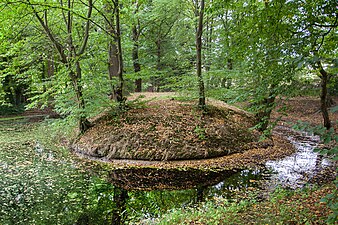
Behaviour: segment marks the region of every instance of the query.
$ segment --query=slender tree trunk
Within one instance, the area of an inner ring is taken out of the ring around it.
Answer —
[[[133,62],[134,72],[137,73],[140,71],[141,71],[141,66],[139,62],[139,48],[138,39],[139,33],[138,29],[136,25],[134,25],[132,30],[133,32],[133,43],[132,58]],[[139,78],[135,80],[135,84],[136,88],[135,87],[135,92],[141,92],[142,90],[142,80],[143,79]]]
[[[114,77],[118,77],[118,84],[112,87],[112,96],[118,103],[123,104],[125,100],[123,94],[124,79],[123,78],[123,60],[122,55],[121,38],[120,25],[119,4],[118,0],[113,1],[113,9],[112,18],[110,22],[108,32],[113,36],[113,40],[110,40],[109,45],[109,64],[108,68],[109,72],[109,77],[112,81]]]
[[[320,98],[321,106],[320,106],[323,118],[323,123],[324,127],[328,130],[330,129],[332,125],[329,117],[328,108],[328,91],[327,86],[329,79],[330,75],[325,71],[320,61],[318,62],[317,63],[317,68],[318,68],[321,75],[320,77],[321,79],[321,91]]]
[[[141,66],[139,62],[139,42],[138,44],[140,33],[140,23],[138,18],[137,21],[134,25],[133,23],[132,32],[132,37],[133,43],[132,56],[134,71],[136,73],[138,73],[140,70],[141,72]],[[135,92],[141,92],[142,90],[142,80],[143,79],[139,78],[135,80]],[[138,0],[136,0],[134,3],[135,7],[135,11],[133,12],[134,16],[137,14],[139,7]]]
[[[162,70],[161,59],[161,52],[162,54],[161,43],[162,45],[161,39],[159,39],[156,41],[157,53],[157,70],[160,71]],[[155,77],[154,82],[154,86],[156,91],[159,92],[160,90],[160,82],[161,78],[159,77]]]
[[[81,83],[80,84],[77,82],[81,82],[82,75],[82,73],[80,63],[78,60],[76,63],[76,79],[74,79],[74,83],[73,87],[76,92],[78,107],[81,111],[80,117],[79,120],[79,128],[81,133],[83,133],[87,130],[92,126],[90,122],[88,120],[85,115],[85,111],[86,107],[85,102],[83,95],[83,88]]]
[[[203,108],[204,110],[205,106],[205,94],[204,83],[202,73],[202,40],[203,26],[204,6],[205,1],[201,0],[199,10],[197,14],[198,14],[198,25],[196,35],[196,56],[197,64],[196,62],[197,72],[198,81],[199,93],[199,107]]]
[[[230,57],[227,61],[227,67],[229,71],[233,70],[233,61]],[[229,76],[226,80],[226,88],[229,89],[230,89],[232,82],[232,80]]]
[[[115,0],[115,6],[116,20],[116,24],[117,42],[118,48],[119,66],[119,74],[118,72],[119,84],[117,90],[117,100],[120,104],[125,102],[125,99],[123,95],[124,82],[123,73],[123,64],[122,47],[121,38],[120,19],[120,8],[119,1],[117,0]]]

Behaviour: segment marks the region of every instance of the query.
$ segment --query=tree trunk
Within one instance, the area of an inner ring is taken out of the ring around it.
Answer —
[[[230,57],[227,61],[227,68],[229,71],[233,70],[233,61]],[[226,80],[226,88],[229,89],[230,89],[230,88],[232,84],[232,79],[228,77]]]
[[[141,71],[141,66],[139,62],[139,55],[138,51],[139,47],[138,42],[138,32],[136,26],[134,26],[133,29],[133,38],[134,44],[133,42],[132,58],[133,62],[134,72],[137,73],[140,71]],[[143,79],[139,78],[135,80],[135,84],[136,88],[135,87],[135,92],[141,92],[142,90],[142,80]]]
[[[118,77],[118,83],[116,87],[112,85],[112,96],[118,103],[123,104],[125,100],[123,96],[123,88],[124,84],[123,73],[123,66],[121,40],[120,24],[119,9],[119,4],[118,0],[113,1],[113,14],[112,19],[110,22],[108,31],[114,39],[109,42],[109,64],[108,68],[109,72],[109,77],[112,81],[114,77]]]
[[[157,55],[156,63],[156,67],[158,71],[160,71],[162,70],[161,59],[162,51],[161,47],[162,43],[161,39],[159,39],[155,41],[156,47],[156,57]],[[159,76],[154,76],[152,84],[153,82],[154,91],[158,92],[160,91],[161,77]]]
[[[321,61],[317,62],[317,66],[321,75],[320,77],[321,79],[321,90],[320,99],[321,104],[320,108],[322,113],[323,119],[323,123],[324,127],[328,130],[332,127],[331,122],[329,117],[328,108],[328,91],[327,86],[329,79],[329,75],[324,69],[322,66]]]
[[[199,91],[199,107],[204,109],[205,107],[205,96],[204,83],[202,75],[202,41],[203,25],[204,5],[204,0],[201,0],[200,5],[199,11],[197,11],[198,17],[198,25],[196,35],[196,56],[197,64],[196,62]]]
[[[78,83],[81,82],[82,73],[81,69],[80,62],[77,61],[76,64],[76,72],[75,74],[72,70],[69,74],[70,77],[72,81],[72,85],[76,95],[76,99],[78,104],[78,108],[80,111],[79,119],[78,124],[79,130],[81,134],[82,134],[92,126],[90,122],[87,119],[85,115],[85,108],[86,110],[85,102],[83,96],[83,94],[82,85]]]
[[[134,71],[136,73],[138,73],[140,70],[141,72],[141,66],[139,62],[139,46],[138,42],[140,34],[140,26],[139,21],[138,19],[137,23],[133,24],[132,31],[132,37],[133,43],[132,56]],[[139,78],[135,80],[135,92],[141,92],[142,90],[142,80],[143,79]],[[136,12],[137,14],[139,8],[138,1],[136,0],[136,2],[134,3],[136,7],[134,13],[132,14],[136,15]]]

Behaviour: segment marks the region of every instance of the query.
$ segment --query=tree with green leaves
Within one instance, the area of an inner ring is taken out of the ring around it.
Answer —
[[[283,1],[271,1],[248,3],[244,0],[236,3],[228,3],[227,7],[217,12],[219,21],[224,30],[221,30],[222,34],[219,45],[223,47],[223,52],[219,53],[223,56],[223,68],[227,67],[229,74],[234,73],[233,78],[234,85],[228,91],[223,88],[223,92],[231,94],[226,98],[238,101],[248,101],[250,104],[250,109],[255,115],[257,122],[256,128],[261,131],[265,131],[267,135],[272,127],[270,127],[270,116],[272,111],[276,106],[275,101],[276,97],[287,90],[294,74],[295,66],[293,59],[290,41],[292,36],[288,30],[288,21],[283,19],[287,15],[292,12],[291,4],[287,4]],[[224,15],[220,14],[224,9]],[[215,7],[220,6],[215,3]]]
[[[294,7],[299,9],[298,13],[293,17],[292,21],[294,25],[292,30],[294,37],[296,54],[299,54],[299,67],[310,66],[315,70],[321,81],[320,85],[321,89],[320,99],[321,101],[321,110],[323,118],[323,125],[328,129],[330,129],[332,125],[330,120],[328,111],[329,105],[328,86],[331,80],[335,77],[337,77],[338,71],[337,53],[338,41],[337,29],[338,25],[338,14],[337,9],[338,5],[337,1],[331,0],[327,1],[321,0],[317,0],[305,3],[296,2],[292,3]]]
[[[1,18],[2,21],[0,25],[0,101],[0,105],[6,105],[19,108],[24,104],[26,104],[28,99],[32,96],[32,94],[38,91],[35,84],[40,82],[43,74],[38,73],[42,64],[41,62],[42,56],[34,52],[35,47],[34,44],[29,44],[34,40],[34,36],[27,30],[33,28],[30,24],[26,22],[25,25],[28,29],[22,29],[23,24],[20,17],[12,18],[16,14],[25,14],[25,7],[10,7],[11,11],[7,13],[2,13]]]
[[[87,46],[90,33],[91,15],[92,17],[93,4],[92,0],[88,0],[86,4],[87,14],[85,15],[77,15],[75,2],[68,0],[65,5],[63,1],[59,1],[59,18],[63,19],[64,26],[63,27],[64,33],[62,36],[57,34],[54,27],[51,26],[49,19],[48,8],[53,7],[53,3],[46,6],[37,2],[27,0],[26,4],[30,6],[31,10],[42,29],[44,33],[59,55],[60,62],[66,67],[69,78],[70,78],[72,87],[75,94],[79,112],[78,119],[79,120],[78,125],[80,133],[84,133],[91,125],[87,118],[86,119],[85,110],[86,106],[83,94],[82,74],[81,59],[85,53]],[[78,21],[75,21],[75,16],[80,16],[84,18],[85,24],[83,29],[79,29]]]

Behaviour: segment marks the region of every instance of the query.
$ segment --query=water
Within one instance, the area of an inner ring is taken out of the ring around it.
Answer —
[[[207,186],[203,186],[205,190],[204,194],[206,198],[210,198],[222,196],[224,197],[231,198],[238,192],[243,192],[243,190],[260,189],[271,191],[278,186],[293,189],[304,187],[308,182],[312,178],[322,170],[333,165],[332,161],[324,157],[313,151],[317,147],[320,140],[319,136],[315,136],[309,133],[298,131],[296,131],[286,127],[276,127],[274,133],[281,135],[286,136],[291,143],[295,146],[296,152],[289,156],[279,160],[272,161],[268,161],[263,168],[256,170],[245,170],[237,172],[231,176],[227,175],[223,175],[223,180],[212,185]]]
[[[312,177],[316,176],[321,170],[334,165],[329,159],[324,158],[317,153],[312,151],[317,147],[320,140],[318,136],[314,136],[308,133],[304,132],[295,131],[289,128],[283,127],[277,127],[275,130],[276,133],[287,137],[297,150],[294,154],[279,160],[266,162],[265,167],[258,170],[245,170],[237,172],[231,176],[225,175],[221,181],[209,186],[202,187],[202,192],[199,188],[184,190],[168,191],[170,190],[142,191],[136,191],[141,196],[148,196],[144,199],[152,200],[152,204],[148,205],[145,201],[142,210],[148,212],[148,218],[156,217],[156,210],[152,207],[166,211],[164,206],[183,207],[190,203],[196,202],[198,198],[215,200],[225,198],[231,201],[235,201],[239,198],[250,198],[250,190],[257,190],[256,193],[260,193],[259,197],[266,198],[269,192],[273,191],[278,186],[293,189],[304,187]],[[202,193],[204,196],[197,196]],[[134,195],[135,191],[130,194]],[[158,196],[161,196],[160,200]]]
[[[257,188],[262,183],[270,189],[274,189],[276,186],[280,186],[293,189],[302,187],[314,176],[324,169],[331,166],[332,162],[313,151],[317,146],[320,141],[320,138],[305,132],[296,131],[286,127],[277,127],[274,132],[280,135],[286,136],[296,149],[295,153],[282,159],[274,161],[268,161],[262,168],[255,170],[229,171],[219,172],[192,170],[182,171],[174,169],[152,169],[148,168],[144,169],[139,168],[133,169],[125,169],[113,171],[111,175],[114,184],[122,188],[138,190],[171,189],[184,189],[203,188],[211,190],[217,195],[224,195],[244,189]],[[135,181],[134,176],[140,178]]]
[[[320,171],[332,165],[332,161],[328,159],[323,157],[313,150],[317,147],[320,140],[319,136],[315,136],[305,132],[295,131],[285,127],[276,127],[276,133],[283,134],[288,133],[287,137],[290,142],[294,145],[297,151],[293,154],[280,160],[274,161],[268,161],[265,166],[276,173],[271,174],[270,181],[270,185],[278,185],[294,189],[302,187],[314,176]]]

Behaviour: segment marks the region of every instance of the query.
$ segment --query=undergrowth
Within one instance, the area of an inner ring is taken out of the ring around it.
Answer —
[[[328,224],[334,224],[334,221],[326,221],[327,217],[330,212],[327,208],[326,204],[320,203],[319,199],[329,192],[333,188],[332,184],[326,186],[309,189],[310,188],[300,189],[295,191],[278,188],[271,194],[269,199],[264,201],[260,201],[256,198],[234,201],[230,201],[222,197],[216,197],[195,207],[180,208],[171,210],[167,213],[158,218],[144,220],[138,223],[146,225],[159,224],[164,225],[168,224],[173,225],[178,224],[182,225],[199,224],[203,224],[207,225],[212,224],[284,224]]]

